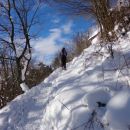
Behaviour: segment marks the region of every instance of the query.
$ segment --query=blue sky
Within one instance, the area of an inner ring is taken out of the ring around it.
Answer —
[[[43,7],[42,7],[40,11],[41,15],[39,20],[42,21],[39,23],[41,23],[39,27],[35,28],[36,32],[39,32],[38,35],[37,39],[33,40],[32,39],[33,53],[33,58],[36,58],[36,61],[41,61],[46,64],[51,64],[55,54],[64,46],[67,41],[70,41],[77,32],[84,32],[93,24],[91,19],[88,21],[81,17],[77,17],[67,16],[63,15],[52,8],[47,6]]]

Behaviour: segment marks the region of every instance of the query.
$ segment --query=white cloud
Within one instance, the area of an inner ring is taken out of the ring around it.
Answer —
[[[61,47],[62,46],[57,46],[56,41],[58,38],[61,38],[61,34],[60,30],[58,30],[53,32],[50,34],[51,35],[45,38],[40,38],[34,41],[32,41],[33,46],[34,50],[33,55],[35,58],[36,56],[38,60],[41,61],[46,62],[45,59],[46,59],[45,57],[49,55],[54,55]]]
[[[63,33],[67,34],[71,33],[71,31],[73,23],[74,22],[70,21],[68,23],[62,26],[63,32]]]
[[[60,19],[56,18],[55,17],[52,21],[52,23],[55,23],[56,24],[60,22]]]
[[[33,57],[37,57],[38,62],[39,61],[42,61],[46,63],[51,63],[52,59],[51,59],[54,55],[56,53],[63,47],[63,42],[64,44],[67,40],[67,39],[66,37],[65,39],[63,34],[69,34],[71,32],[72,22],[70,22],[66,24],[59,28],[54,28],[49,30],[50,34],[50,35],[44,38],[40,38],[36,40],[32,41],[33,49],[34,47]],[[50,61],[48,60],[50,57]]]

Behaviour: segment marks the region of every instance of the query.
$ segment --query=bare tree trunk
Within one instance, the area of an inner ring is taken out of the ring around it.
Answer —
[[[17,68],[16,69],[17,73],[16,71],[17,75],[17,79],[19,86],[22,82],[22,80],[21,76],[22,78],[21,67],[21,63],[19,58],[16,58],[16,64]]]
[[[101,33],[102,37],[106,39],[107,41],[111,41],[112,36],[114,39],[115,35],[113,32],[114,28],[114,23],[110,15],[109,16],[109,11],[108,7],[107,3],[108,4],[106,0],[92,0],[95,10],[95,13],[97,17],[97,19],[99,23],[101,29]],[[113,35],[109,35],[109,32],[113,33],[111,34]]]

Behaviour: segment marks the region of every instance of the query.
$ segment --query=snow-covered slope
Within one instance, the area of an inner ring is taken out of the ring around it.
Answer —
[[[130,33],[128,33],[128,37],[124,38],[120,38],[118,42],[114,43],[114,59],[111,58],[105,46],[101,47],[97,40],[94,39],[95,42],[88,48],[78,57],[71,62],[67,64],[67,70],[61,70],[61,67],[55,71],[39,85],[28,92],[24,94],[19,96],[10,103],[7,106],[0,110],[0,130],[90,130],[94,128],[96,130],[129,130],[130,124],[130,92],[129,88],[130,82],[129,76],[130,77],[129,67],[130,59]]]

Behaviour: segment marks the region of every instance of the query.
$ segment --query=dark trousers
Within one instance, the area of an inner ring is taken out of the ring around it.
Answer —
[[[67,60],[66,56],[62,55],[61,60],[61,65],[63,69],[66,69],[66,60]]]

